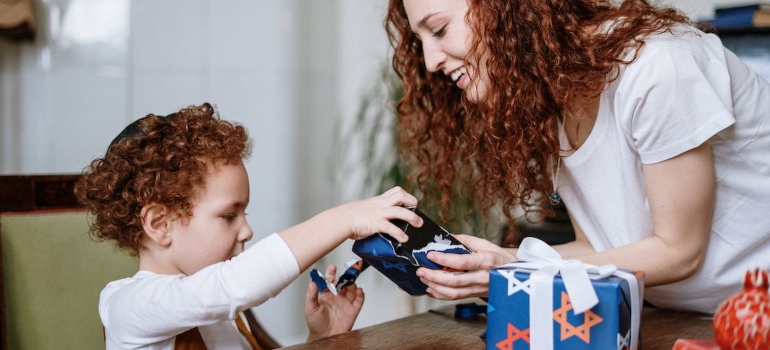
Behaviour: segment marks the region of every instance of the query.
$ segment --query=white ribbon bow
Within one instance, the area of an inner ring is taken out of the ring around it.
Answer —
[[[497,268],[502,269],[518,268],[536,270],[530,274],[530,336],[532,349],[553,349],[553,280],[555,275],[560,273],[575,314],[580,314],[590,309],[599,302],[591,280],[603,279],[612,275],[620,277],[628,281],[631,297],[631,350],[637,350],[642,300],[637,278],[632,274],[619,270],[612,264],[597,266],[583,263],[577,260],[563,260],[560,254],[551,247],[542,241],[531,237],[525,237],[516,253],[519,260]]]

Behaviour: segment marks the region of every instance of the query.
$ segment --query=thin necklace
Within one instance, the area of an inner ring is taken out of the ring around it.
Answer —
[[[557,191],[557,187],[558,173],[560,166],[560,159],[561,157],[559,155],[557,162],[556,171],[552,176],[553,187],[553,191],[550,196],[550,201],[553,206],[559,205],[561,200],[560,196]]]
[[[557,165],[555,170],[552,174],[552,179],[553,191],[549,198],[552,205],[556,206],[560,204],[561,198],[557,191],[558,174],[560,169],[560,164],[561,160],[560,151],[557,155]],[[564,131],[564,127],[561,127],[559,135],[559,141],[558,139],[559,146],[559,150],[560,148],[562,135]]]

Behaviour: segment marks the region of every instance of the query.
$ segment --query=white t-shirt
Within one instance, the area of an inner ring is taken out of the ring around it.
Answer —
[[[672,158],[707,142],[712,146],[717,180],[716,203],[707,251],[703,264],[692,277],[682,281],[645,289],[645,299],[659,307],[707,312],[714,312],[722,301],[741,290],[746,270],[757,267],[770,269],[770,84],[750,69],[724,47],[716,35],[697,32],[686,33],[679,28],[676,35],[663,33],[648,39],[635,62],[621,69],[619,78],[602,93],[598,115],[594,128],[585,143],[571,155],[563,159],[557,189],[575,220],[595,249],[601,251],[633,243],[653,235],[653,225],[642,172],[642,164],[652,164]]]
[[[276,234],[271,234],[231,260],[209,266],[192,275],[163,275],[141,270],[132,277],[111,282],[100,293],[99,312],[105,331],[107,349],[174,349],[175,337],[191,328],[197,327],[208,349],[252,349],[236,328],[233,321],[239,312],[262,303],[275,296],[299,275],[298,263],[285,242]]]

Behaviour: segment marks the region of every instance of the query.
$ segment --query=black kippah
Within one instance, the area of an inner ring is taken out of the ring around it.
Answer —
[[[110,144],[110,147],[118,143],[122,140],[128,138],[132,138],[137,137],[146,136],[139,127],[139,123],[147,117],[143,117],[133,122],[127,126],[114,138]],[[155,116],[163,122],[167,123],[169,116]]]

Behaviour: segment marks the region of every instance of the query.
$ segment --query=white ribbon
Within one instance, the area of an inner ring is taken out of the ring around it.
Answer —
[[[530,274],[530,336],[532,349],[553,349],[553,280],[555,275],[560,273],[575,314],[580,314],[590,309],[600,302],[590,281],[607,278],[612,275],[622,278],[629,283],[631,302],[631,350],[637,349],[642,304],[643,300],[636,276],[632,274],[619,270],[612,264],[597,266],[583,263],[577,260],[563,260],[560,254],[551,247],[542,241],[531,237],[525,237],[518,250],[517,256],[519,260],[499,267],[496,269],[521,269],[536,270]]]

